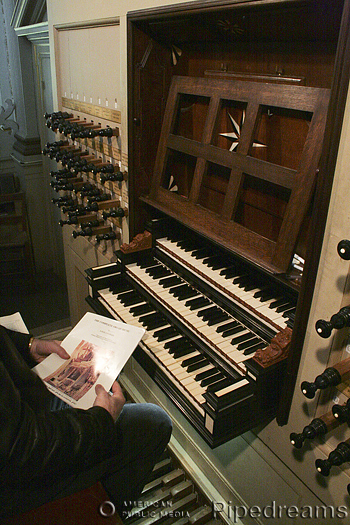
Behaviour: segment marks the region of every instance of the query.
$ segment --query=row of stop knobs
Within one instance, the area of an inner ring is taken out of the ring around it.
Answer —
[[[101,137],[106,137],[110,138],[119,135],[119,129],[110,127],[102,128],[100,124],[96,124],[92,121],[88,121],[85,119],[81,119],[67,112],[54,112],[53,114],[45,113],[44,117],[46,120],[46,124],[48,128],[52,129],[52,131],[61,133],[65,136],[70,136],[72,140],[78,139]]]
[[[53,179],[50,184],[57,192],[65,191],[65,194],[51,200],[68,216],[66,220],[59,221],[59,225],[78,225],[81,229],[73,231],[73,237],[83,236],[88,237],[95,236],[96,241],[120,239],[122,234],[104,222],[108,219],[119,219],[128,215],[128,210],[120,206],[120,199],[112,199],[111,194],[103,192],[100,188],[82,178],[82,174],[90,172],[94,175],[99,175],[99,182],[103,184],[107,181],[113,181],[120,182],[124,180],[124,174],[120,173],[119,166],[103,162],[101,158],[97,158],[89,153],[63,139],[45,145],[42,153],[62,164],[63,169],[50,172]],[[49,127],[56,131],[62,132],[62,125],[67,125],[67,130],[72,123],[77,128],[76,118],[72,120],[72,115],[66,113],[58,112],[45,115]],[[107,135],[103,133],[99,136],[111,136],[111,134]],[[102,218],[97,217],[98,212]],[[61,127],[58,130],[58,123]]]
[[[325,414],[312,420],[303,430],[300,434],[294,432],[290,434],[290,440],[293,446],[298,449],[302,447],[305,440],[311,440],[320,436],[324,436],[338,426],[342,424],[350,425],[350,399],[342,405],[338,404],[333,405],[331,412]],[[350,378],[350,357],[330,367],[326,368],[321,374],[317,376],[313,382],[303,381],[301,385],[302,392],[306,397],[310,399],[314,398],[317,390],[322,390],[339,385]],[[325,476],[329,475],[332,466],[339,466],[350,461],[350,438],[339,444],[329,455],[327,459],[317,459],[315,463],[316,468],[319,473]],[[341,329],[350,326],[350,305],[342,308],[336,313],[332,315],[329,321],[321,319],[316,322],[316,330],[319,335],[324,338],[330,337],[333,329]],[[350,240],[341,240],[337,247],[337,251],[340,257],[345,260],[350,260]],[[348,483],[347,490],[350,496],[350,485]]]

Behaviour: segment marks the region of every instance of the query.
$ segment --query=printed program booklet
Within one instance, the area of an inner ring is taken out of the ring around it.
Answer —
[[[52,393],[73,407],[85,409],[92,407],[96,397],[95,384],[101,384],[108,391],[145,333],[144,329],[123,323],[97,314],[87,313],[71,331],[60,344],[70,355],[70,359],[63,359],[55,354],[50,355],[33,369],[42,379]]]

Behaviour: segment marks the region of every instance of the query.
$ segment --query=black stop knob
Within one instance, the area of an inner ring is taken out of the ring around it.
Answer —
[[[350,260],[350,240],[342,240],[338,243],[337,250],[339,255],[342,259],[346,260]]]
[[[310,440],[315,438],[317,436],[325,434],[327,431],[327,425],[320,418],[316,418],[308,425],[303,429],[302,433],[296,434],[298,433],[291,433],[290,438],[291,444],[296,448],[301,448],[305,440],[308,439]]]
[[[341,405],[337,404],[333,405],[332,410],[332,412],[335,418],[336,418],[343,423],[344,422],[348,422],[346,423],[350,424],[350,400],[349,398],[345,405]]]
[[[310,399],[314,398],[315,394],[318,389],[322,390],[327,388],[331,386],[335,386],[341,382],[341,376],[335,368],[331,367],[326,369],[323,373],[316,377],[315,381],[313,383],[311,382],[303,381],[301,385],[301,389],[303,393],[306,397]]]
[[[329,455],[328,459],[324,460],[318,459],[315,463],[317,471],[323,475],[328,476],[332,466],[339,466],[346,462],[350,460],[350,446],[347,439],[347,441],[340,443]]]
[[[330,321],[322,320],[318,320],[315,325],[317,333],[323,338],[327,338],[330,336],[333,329],[341,329],[345,327],[350,326],[350,308],[347,306],[340,309],[337,313],[332,315]]]

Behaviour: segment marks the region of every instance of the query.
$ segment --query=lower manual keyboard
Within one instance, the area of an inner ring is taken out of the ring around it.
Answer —
[[[214,392],[218,398],[244,386],[249,384],[247,379],[237,372],[233,376],[229,376],[213,361],[206,356],[203,351],[185,337],[148,303],[141,298],[131,306],[125,306],[125,296],[130,290],[125,289],[128,283],[125,281],[119,285],[124,291],[118,294],[108,289],[100,290],[99,293],[101,302],[112,315],[129,324],[146,328],[146,332],[141,343],[144,349],[147,349],[151,357],[169,378],[181,391],[202,417],[204,415],[203,404],[205,400],[204,394],[209,391]]]
[[[87,270],[89,286],[88,304],[98,313],[111,316],[126,323],[144,328],[146,333],[133,354],[134,361],[166,395],[206,442],[213,448],[220,445],[250,429],[271,420],[274,416],[284,369],[284,362],[271,367],[264,367],[253,357],[257,347],[264,348],[270,344],[269,336],[254,319],[250,321],[240,312],[216,300],[216,295],[204,294],[204,289],[196,286],[195,281],[186,281],[187,274],[174,274],[173,270],[151,253],[145,253],[142,257],[124,261],[122,265],[112,264],[101,272],[96,268]],[[239,362],[233,364],[233,357]],[[134,369],[129,369],[131,377]]]
[[[241,371],[245,373],[244,361],[250,358],[258,349],[266,347],[267,343],[249,328],[218,306],[214,302],[173,272],[164,264],[153,258],[146,264],[134,263],[127,265],[127,272],[136,281],[151,295],[168,310],[215,351],[234,366],[239,367]],[[136,296],[131,300],[137,300]]]

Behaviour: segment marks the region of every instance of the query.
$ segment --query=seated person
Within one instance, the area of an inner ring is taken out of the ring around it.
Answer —
[[[170,438],[171,432],[171,421],[162,409],[152,404],[125,403],[125,399],[118,383],[114,382],[111,395],[100,385],[96,385],[96,398],[93,407],[87,410],[70,408],[54,411],[50,410],[51,395],[41,380],[30,368],[53,352],[64,358],[70,357],[57,341],[47,341],[33,338],[29,335],[10,331],[0,325],[0,518],[23,512],[52,500],[63,497],[93,485],[99,479],[121,515],[139,496],[155,463],[159,460]]]

